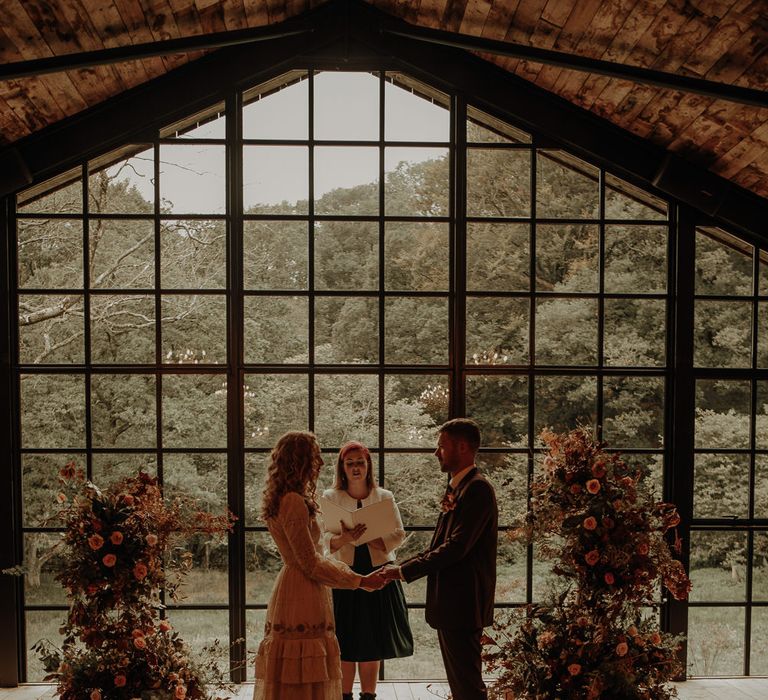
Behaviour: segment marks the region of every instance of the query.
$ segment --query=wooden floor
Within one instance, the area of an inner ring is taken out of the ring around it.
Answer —
[[[699,679],[677,684],[680,700],[768,700],[768,678],[750,678],[746,679]],[[384,682],[380,684],[377,690],[377,700],[435,700],[447,698],[448,692],[447,685],[439,682],[431,683]],[[18,688],[0,688],[0,700],[47,700],[56,696],[51,685],[25,685]],[[243,684],[238,690],[235,700],[250,700],[253,686],[249,684]],[[356,688],[355,697],[359,693]]]

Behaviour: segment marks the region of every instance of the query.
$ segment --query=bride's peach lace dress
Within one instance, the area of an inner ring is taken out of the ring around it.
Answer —
[[[339,700],[342,692],[339,645],[336,638],[330,588],[359,588],[361,577],[344,564],[322,555],[320,528],[315,517],[310,515],[303,497],[296,493],[287,493],[282,499],[277,517],[268,521],[268,528],[281,554],[284,564],[276,580],[267,609],[264,638],[259,647],[256,662],[256,684],[254,690],[254,700]]]

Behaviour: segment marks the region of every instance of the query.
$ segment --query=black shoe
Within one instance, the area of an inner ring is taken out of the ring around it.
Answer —
[[[342,700],[353,700],[353,693],[351,692],[349,693],[342,693]]]
[[[376,698],[376,693],[372,693],[362,692],[360,694],[360,700],[375,700]]]

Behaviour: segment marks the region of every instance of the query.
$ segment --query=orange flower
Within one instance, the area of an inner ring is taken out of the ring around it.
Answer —
[[[650,637],[651,642],[655,645],[657,645],[661,644],[662,640],[661,635],[657,632],[653,632]]]
[[[144,636],[143,636],[133,638],[133,645],[138,649],[145,649],[147,645],[146,640]]]
[[[606,584],[610,585],[614,585],[615,579],[614,574],[610,572],[606,572],[604,576],[604,580]]]
[[[130,506],[134,505],[134,497],[130,494],[121,494],[121,499],[125,505]]]
[[[114,677],[114,685],[117,687],[123,687],[125,686],[127,682],[127,677],[123,674],[119,674]]]
[[[76,465],[74,461],[70,461],[59,471],[59,475],[62,479],[67,480],[74,478],[76,474]]]
[[[178,684],[175,689],[174,696],[177,700],[182,700],[186,697],[187,689],[183,684]]]
[[[607,516],[606,516],[602,518],[602,524],[605,529],[611,529],[614,527],[615,523],[613,519]]]
[[[590,516],[583,520],[583,526],[585,530],[591,531],[595,530],[597,526],[597,521],[595,517]]]
[[[132,630],[132,637],[135,638],[142,637],[144,636],[144,632],[140,629],[136,628],[137,629]]]
[[[624,476],[620,481],[621,484],[626,488],[630,488],[634,487],[635,483],[633,479],[628,476]]]
[[[628,646],[626,642],[620,642],[616,647],[615,651],[617,656],[622,657],[626,655],[628,651]]]
[[[102,697],[100,691],[97,689],[91,692],[89,698],[90,696],[90,700],[101,700]]]
[[[153,547],[157,545],[158,543],[158,539],[157,535],[151,533],[146,536],[146,541],[149,546]]]
[[[148,568],[143,562],[139,562],[134,566],[133,571],[134,576],[137,580],[142,581],[146,577],[148,573]]]
[[[592,473],[595,478],[602,478],[606,473],[605,466],[601,463],[595,463],[592,468]]]
[[[67,497],[63,492],[59,492],[56,497],[56,501],[60,504],[62,504],[66,502],[67,501]]]
[[[590,550],[585,556],[585,560],[589,566],[594,566],[599,560],[600,556],[598,550]]]
[[[159,628],[161,632],[167,632],[171,630],[172,628],[170,624],[167,620],[161,620],[160,625],[159,623]]]
[[[588,481],[587,480],[586,485],[587,491],[591,494],[596,494],[600,491],[601,487],[600,482],[596,479],[592,479]]]
[[[110,540],[113,545],[119,545],[123,542],[124,536],[120,531],[115,531],[110,535]]]
[[[114,567],[117,561],[116,555],[112,554],[107,554],[102,558],[102,562],[106,567],[110,568]]]
[[[636,627],[632,625],[627,629],[627,634],[631,637],[635,637],[638,635],[638,631]]]
[[[581,665],[577,663],[573,663],[568,666],[568,670],[571,676],[576,676],[580,673],[581,669]]]
[[[570,487],[570,491],[572,495],[577,495],[582,492],[582,488],[580,484],[572,484]]]
[[[90,548],[95,551],[99,550],[104,544],[104,540],[99,534],[95,534],[87,539]]]
[[[587,627],[589,624],[589,619],[585,616],[579,616],[576,620],[577,625],[580,627]]]
[[[642,542],[637,547],[637,552],[641,555],[646,556],[649,552],[649,547],[648,543]]]

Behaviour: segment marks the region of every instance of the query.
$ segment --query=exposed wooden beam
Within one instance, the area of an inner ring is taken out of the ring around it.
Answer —
[[[601,75],[688,93],[693,93],[716,99],[768,108],[768,91],[723,83],[621,63],[616,63],[565,52],[546,49],[520,44],[422,27],[382,28],[384,33],[425,42],[484,53],[505,56],[582,72]]]

